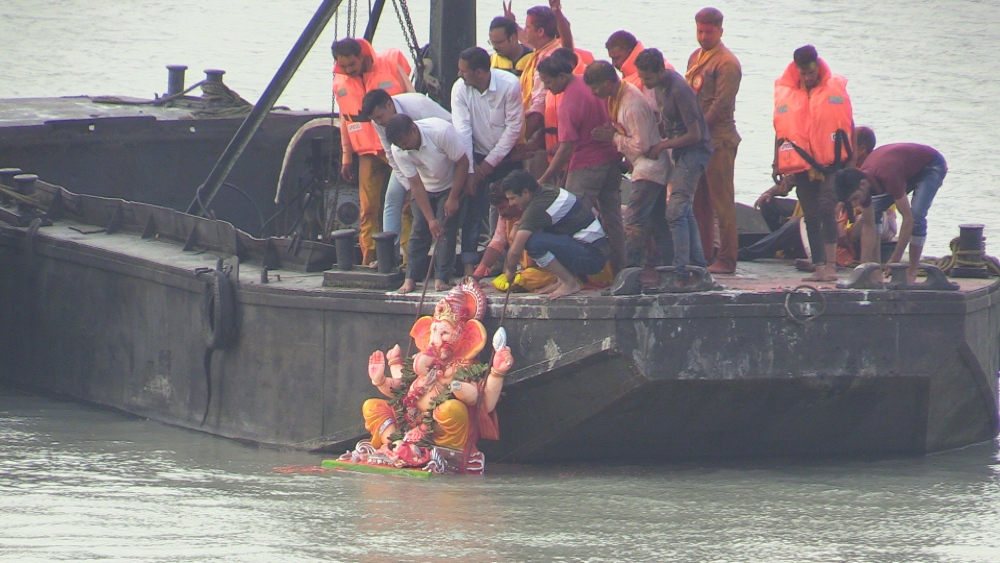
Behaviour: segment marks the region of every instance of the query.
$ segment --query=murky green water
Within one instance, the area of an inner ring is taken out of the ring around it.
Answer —
[[[923,458],[897,460],[804,462],[792,460],[716,465],[530,467],[491,464],[485,477],[421,479],[345,473],[314,473],[322,458],[305,453],[265,450],[81,405],[0,389],[0,561],[274,562],[279,561],[597,561],[914,562],[993,561],[1000,559],[1000,457],[994,443]]]

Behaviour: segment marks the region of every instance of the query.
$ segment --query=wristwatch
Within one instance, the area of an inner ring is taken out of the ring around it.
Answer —
[[[452,393],[456,392],[457,391],[461,388],[461,382],[456,380],[453,380],[450,384],[449,388]]]

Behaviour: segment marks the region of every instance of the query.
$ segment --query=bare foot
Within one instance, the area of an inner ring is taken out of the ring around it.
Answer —
[[[449,290],[450,286],[448,282],[444,280],[435,280],[434,291],[444,291]]]
[[[405,279],[403,284],[397,291],[397,293],[402,294],[410,293],[415,289],[416,285],[414,279]]]
[[[563,296],[574,294],[582,290],[582,285],[578,282],[574,280],[572,284],[566,283],[560,283],[557,289],[548,294],[548,299],[553,300]]]
[[[554,291],[562,284],[557,280],[553,282],[536,290],[536,293],[541,294],[548,294]]]

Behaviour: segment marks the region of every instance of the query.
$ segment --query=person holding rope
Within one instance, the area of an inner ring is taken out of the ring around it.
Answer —
[[[520,139],[524,118],[520,83],[516,77],[505,71],[490,68],[489,54],[480,47],[472,47],[460,53],[458,79],[453,85],[451,101],[453,124],[474,163],[474,172],[467,180],[463,209],[461,255],[465,275],[472,274],[480,258],[478,247],[483,224],[488,223],[490,211],[489,187],[515,169],[522,169],[523,147],[515,148]]]
[[[589,205],[565,189],[540,186],[529,172],[521,170],[510,173],[501,183],[508,201],[524,211],[521,221],[508,251],[505,270],[508,284],[513,283],[522,254],[525,250],[537,265],[556,276],[556,281],[536,291],[554,299],[579,292],[583,287],[579,276],[593,275],[603,271],[608,261],[610,247],[600,222]]]
[[[413,218],[409,204],[409,185],[392,156],[391,145],[385,135],[385,125],[394,115],[403,114],[416,120],[435,117],[451,122],[451,114],[432,99],[423,94],[409,92],[391,96],[385,90],[377,89],[366,93],[362,102],[362,113],[370,118],[378,135],[392,171],[386,191],[382,222],[384,231],[396,233],[395,241],[397,255],[402,247],[404,267]]]
[[[417,279],[425,279],[429,276],[430,258],[427,254],[432,247],[432,240],[437,241],[433,258],[436,291],[447,290],[454,265],[461,193],[471,171],[471,164],[464,144],[452,124],[439,118],[429,118],[415,121],[407,115],[397,114],[386,123],[385,134],[392,146],[393,156],[411,189],[413,225],[409,246],[405,281],[397,292],[404,294],[415,290]]]

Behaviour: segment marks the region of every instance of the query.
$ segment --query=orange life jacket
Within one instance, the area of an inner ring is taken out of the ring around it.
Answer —
[[[351,77],[341,71],[339,65],[334,65],[333,91],[339,110],[341,120],[346,122],[346,130],[349,137],[341,144],[350,143],[351,152],[362,154],[377,154],[382,151],[381,141],[371,122],[359,120],[364,95],[371,90],[382,89],[392,95],[398,94],[411,90],[407,80],[405,84],[400,76],[400,68],[406,76],[410,71],[410,66],[405,57],[398,49],[391,48],[376,54],[370,43],[363,39],[357,39],[362,49],[362,57],[370,57],[373,62],[370,70],[358,77]]]
[[[555,146],[558,142],[557,116],[559,100],[561,99],[562,94],[556,95],[547,91],[545,100],[544,119],[545,146],[547,150]],[[573,75],[582,76],[588,65],[594,62],[594,57],[591,52],[581,49],[574,49],[578,59],[578,63],[573,70]],[[553,156],[549,156],[550,163]]]
[[[841,76],[832,74],[827,64],[819,58],[819,84],[808,92],[803,88],[799,71],[794,62],[787,67],[782,77],[775,81],[774,110],[773,120],[778,144],[777,161],[777,171],[782,174],[803,172],[813,168],[821,172],[829,172],[831,167],[846,163],[852,155],[851,134],[853,127],[852,105],[846,89],[847,80]]]
[[[635,86],[642,91],[644,87],[638,74],[638,70],[635,65],[635,59],[644,49],[642,42],[637,42],[629,56],[622,65],[621,71],[623,80]],[[669,70],[675,70],[674,66],[665,60],[664,63],[665,68]]]

